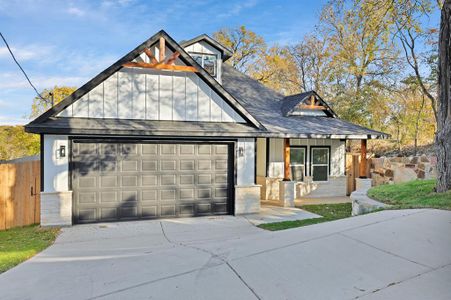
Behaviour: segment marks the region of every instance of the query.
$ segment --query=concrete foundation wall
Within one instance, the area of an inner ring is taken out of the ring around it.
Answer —
[[[258,213],[260,210],[260,191],[261,185],[250,185],[248,186],[235,186],[235,214],[237,215],[241,214],[254,213]]]
[[[325,197],[346,196],[346,188],[347,180],[346,176],[330,176],[328,182],[312,182],[310,177],[306,177],[306,181],[296,183],[296,199],[304,197]],[[262,185],[261,192],[261,199],[266,200],[275,201],[279,201],[279,186],[280,178],[269,178],[260,176],[256,178],[258,184]]]
[[[328,182],[311,182],[310,178],[306,178],[306,182],[299,182],[296,187],[296,198],[298,199],[304,197],[314,198],[317,197],[327,197],[346,196],[347,180],[347,176],[330,176]]]
[[[72,191],[68,191],[64,192],[41,192],[41,218],[40,222],[41,226],[68,226],[72,225]]]

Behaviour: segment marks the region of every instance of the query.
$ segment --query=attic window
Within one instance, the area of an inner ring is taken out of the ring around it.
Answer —
[[[194,60],[201,66],[211,75],[216,78],[217,70],[217,59],[216,55],[208,54],[194,53],[190,53]]]

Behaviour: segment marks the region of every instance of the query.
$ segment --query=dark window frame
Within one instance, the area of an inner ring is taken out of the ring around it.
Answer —
[[[310,175],[312,179],[312,181],[317,182],[328,182],[331,172],[331,147],[330,145],[318,146],[310,146],[310,157],[309,161],[310,165],[309,167],[310,171]],[[314,181],[313,178],[313,150],[315,149],[328,149],[328,163],[327,180],[325,181]]]
[[[290,145],[290,151],[291,153],[291,149],[304,149],[304,158],[303,167],[304,165],[303,174],[303,178],[305,179],[307,171],[307,146],[299,145]],[[291,157],[290,158],[290,174],[293,181],[293,176],[291,168],[292,168]]]
[[[213,77],[216,78],[218,74],[218,57],[216,54],[197,52],[189,52],[189,53],[194,60],[198,63],[199,63],[195,58],[194,56],[200,56],[202,57],[202,61],[200,65],[206,71]],[[214,63],[214,74],[211,74],[204,66],[205,56],[215,57],[213,61]]]

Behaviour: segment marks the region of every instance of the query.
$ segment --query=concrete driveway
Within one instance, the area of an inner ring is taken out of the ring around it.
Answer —
[[[277,232],[268,232],[255,227],[242,217],[223,217],[130,222],[76,226],[64,229],[55,244],[37,256],[0,276],[0,299],[254,299],[451,299],[451,212],[435,210],[405,210],[401,211],[385,211],[328,223]]]

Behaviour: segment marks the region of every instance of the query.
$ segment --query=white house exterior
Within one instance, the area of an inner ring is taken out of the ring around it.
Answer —
[[[291,181],[296,189],[293,198],[346,195],[345,144],[346,139],[382,138],[384,134],[340,120],[328,105],[314,92],[285,97],[267,88],[224,63],[231,55],[230,51],[206,35],[178,44],[162,30],[25,127],[26,131],[41,134],[42,191],[41,196],[41,225],[69,225],[77,223],[139,219],[249,213],[258,211],[263,200],[277,201],[280,197],[279,185],[282,179]],[[290,170],[286,171],[286,152],[291,154]]]

